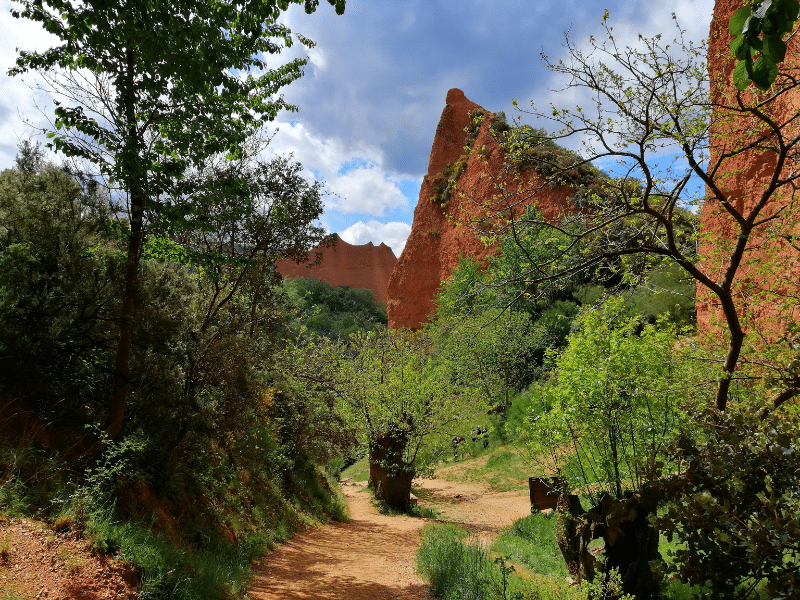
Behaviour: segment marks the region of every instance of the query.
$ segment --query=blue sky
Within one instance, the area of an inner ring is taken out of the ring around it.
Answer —
[[[633,42],[640,33],[648,35],[671,30],[673,11],[692,40],[707,38],[714,0],[676,0],[666,3],[639,0],[595,2],[568,0],[459,0],[348,0],[345,14],[340,16],[323,0],[313,16],[294,6],[282,19],[290,28],[316,41],[317,46],[309,51],[298,44],[279,57],[273,57],[274,64],[300,54],[310,56],[304,77],[284,89],[284,98],[300,106],[300,112],[281,114],[273,127],[277,130],[268,151],[274,154],[291,154],[306,167],[307,176],[324,182],[328,192],[322,224],[351,244],[387,242],[398,257],[409,234],[421,182],[426,170],[433,138],[448,89],[460,87],[470,99],[493,111],[503,110],[513,116],[512,101],[574,105],[579,99],[564,92],[553,92],[560,84],[541,64],[542,51],[555,60],[564,56],[564,32],[579,44],[601,33],[600,22],[604,9],[609,8],[614,31],[623,41]],[[19,78],[10,79],[5,74],[16,56],[15,48],[42,49],[52,44],[36,24],[17,21],[10,16],[11,1],[0,0],[0,161],[0,169],[12,166],[18,142],[33,135],[21,118],[42,123],[53,107],[50,97],[32,92]]]

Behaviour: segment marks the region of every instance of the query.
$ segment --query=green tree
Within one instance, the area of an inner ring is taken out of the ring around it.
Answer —
[[[662,323],[641,327],[639,318],[625,316],[624,298],[611,296],[598,307],[586,310],[579,316],[566,348],[562,352],[550,351],[549,356],[554,362],[554,383],[543,387],[543,402],[549,409],[531,419],[534,455],[545,454],[565,478],[570,489],[591,485],[590,498],[595,504],[605,492],[620,500],[626,490],[636,490],[660,474],[656,464],[665,460],[666,446],[685,417],[680,401],[683,394],[685,373],[678,365],[673,347],[677,340],[676,332]]]
[[[276,288],[279,278],[273,267],[276,260],[287,258],[305,259],[307,248],[321,242],[326,233],[314,224],[323,210],[319,185],[304,180],[300,165],[282,157],[265,162],[249,156],[241,160],[225,162],[225,169],[239,168],[250,192],[246,196],[198,197],[196,206],[205,223],[203,229],[191,228],[172,232],[179,244],[166,237],[152,235],[145,248],[145,267],[170,273],[176,289],[188,276],[190,286],[182,297],[185,307],[159,305],[170,293],[153,293],[144,285],[138,312],[142,332],[133,339],[149,350],[142,364],[134,351],[133,364],[140,370],[133,378],[138,412],[157,417],[148,424],[163,434],[163,460],[172,461],[193,449],[185,440],[214,432],[218,440],[226,433],[246,428],[246,415],[256,419],[254,411],[264,388],[275,385],[264,372],[275,368],[276,354],[283,349],[289,311]],[[160,381],[172,383],[162,390],[163,397],[174,396],[167,409],[147,406],[147,400],[159,405],[158,394],[139,396],[139,387],[156,372],[161,372]],[[147,429],[136,415],[130,425]],[[280,401],[294,397],[287,393],[276,396]],[[167,374],[169,363],[175,368],[174,377]],[[159,329],[149,324],[166,319]],[[164,359],[176,349],[173,360]],[[217,172],[211,171],[206,178],[213,179]]]
[[[451,449],[451,439],[471,430],[475,417],[485,412],[488,404],[470,384],[459,382],[450,363],[431,356],[431,342],[423,332],[386,331],[357,334],[351,339],[349,351],[351,357],[342,363],[338,390],[343,400],[342,409],[356,432],[362,447],[368,451],[370,463],[370,480],[377,496],[391,506],[408,507],[412,479],[419,474],[424,474]]]
[[[468,381],[482,393],[487,403],[492,404],[492,411],[503,412],[510,403],[510,398],[514,391],[519,389],[529,382],[531,364],[534,360],[534,354],[543,350],[540,332],[532,325],[530,316],[524,312],[488,309],[479,314],[456,316],[438,319],[426,327],[427,333],[431,336],[436,354],[451,363],[460,381]]]
[[[581,139],[583,155],[571,162],[535,155],[541,135],[523,127],[506,140],[510,168],[535,158],[544,181],[532,194],[551,186],[574,185],[580,169],[594,161],[615,162],[614,176],[596,175],[589,186],[581,184],[563,220],[553,223],[523,217],[500,226],[496,237],[516,240],[525,228],[542,229],[570,238],[555,257],[529,265],[523,276],[528,290],[535,294],[547,283],[618,261],[631,273],[642,273],[661,260],[675,264],[708,293],[719,308],[727,347],[719,361],[715,405],[724,411],[746,347],[745,338],[747,299],[737,291],[736,282],[745,277],[781,274],[778,266],[751,252],[753,246],[765,248],[791,238],[796,223],[790,191],[796,176],[791,166],[797,158],[797,142],[800,136],[793,114],[781,110],[781,100],[798,87],[790,64],[768,94],[709,94],[709,73],[704,61],[706,48],[687,42],[678,26],[675,41],[664,43],[661,36],[642,38],[637,46],[620,47],[605,17],[606,41],[590,40],[592,52],[585,52],[568,41],[569,62],[545,63],[549,69],[566,77],[570,88],[587,93],[592,104],[570,108],[531,109],[528,113],[559,126],[554,139]],[[753,203],[740,202],[737,191],[729,191],[726,172],[755,155],[768,171]],[[715,208],[730,227],[728,235],[700,237],[688,208],[703,202]],[[497,210],[506,214],[514,199],[501,188],[496,201]],[[693,177],[705,185],[708,196],[702,200],[695,197],[689,184]],[[698,260],[698,243],[713,249],[701,264]],[[668,152],[676,153],[675,162],[665,167],[659,157]],[[794,302],[792,296],[769,299],[784,304]],[[712,154],[713,141],[718,139],[723,149]],[[789,399],[786,395],[777,396],[773,408]]]
[[[647,521],[666,492],[659,479],[673,468],[669,446],[686,417],[684,404],[687,397],[685,367],[675,356],[676,332],[662,323],[641,327],[639,318],[624,316],[624,298],[612,297],[596,308],[584,311],[577,320],[577,326],[562,353],[550,352],[554,362],[553,383],[539,387],[543,411],[531,418],[531,455],[541,457],[546,466],[564,479],[564,493],[574,492],[587,496],[593,507],[585,512],[576,497],[561,496],[559,542],[572,575],[592,581],[597,566],[587,546],[592,539],[602,537],[605,541],[603,573],[619,568],[625,590],[647,598],[656,591],[649,562],[658,559],[658,532]]]
[[[210,182],[189,175],[204,171],[207,161],[216,155],[240,156],[243,144],[262,123],[273,118],[281,108],[292,108],[275,93],[300,75],[305,61],[299,59],[274,69],[263,58],[292,43],[291,31],[277,23],[278,16],[292,3],[304,5],[307,12],[315,11],[317,0],[268,0],[257,4],[210,0],[202,2],[159,1],[146,3],[127,1],[122,3],[20,0],[21,10],[11,11],[15,17],[35,20],[62,43],[42,52],[21,51],[11,75],[38,70],[57,96],[55,130],[48,133],[54,147],[68,156],[84,160],[111,185],[118,186],[118,200],[128,215],[127,253],[114,372],[114,390],[110,400],[107,429],[112,439],[121,430],[130,375],[129,362],[135,323],[137,282],[148,223],[158,219],[189,222],[193,220],[192,199],[210,186],[228,196],[248,193],[236,173]],[[329,0],[340,14],[344,11],[345,0]],[[181,198],[187,201],[176,206],[165,199]]]

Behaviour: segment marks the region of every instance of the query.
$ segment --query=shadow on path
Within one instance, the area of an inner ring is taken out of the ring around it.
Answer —
[[[427,586],[415,571],[415,554],[420,542],[419,529],[426,521],[404,517],[389,517],[381,515],[370,504],[368,498],[347,494],[354,517],[349,523],[332,523],[298,534],[291,540],[282,544],[262,561],[248,591],[253,600],[307,600],[312,599],[343,600],[433,600]]]

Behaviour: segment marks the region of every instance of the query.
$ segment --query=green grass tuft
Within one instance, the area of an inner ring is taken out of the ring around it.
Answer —
[[[512,561],[525,567],[533,572],[549,577],[564,579],[569,575],[556,540],[556,521],[554,513],[536,513],[518,520],[510,527],[502,533],[492,546],[492,550],[500,554],[509,556]]]

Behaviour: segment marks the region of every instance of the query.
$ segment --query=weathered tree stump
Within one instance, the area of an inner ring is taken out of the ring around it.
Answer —
[[[530,501],[532,506],[538,510],[555,509],[564,484],[564,479],[557,477],[530,477],[529,481]]]
[[[560,495],[557,508],[557,540],[571,577],[579,581],[593,579],[598,571],[607,573],[616,567],[621,575],[623,592],[633,594],[638,599],[658,598],[658,583],[649,564],[661,558],[658,551],[659,531],[650,524],[649,516],[655,512],[662,490],[644,488],[636,493],[628,492],[622,499],[616,499],[607,494],[602,496],[598,505],[586,512],[575,495]],[[601,561],[591,552],[589,544],[600,537],[605,543]]]
[[[374,497],[385,502],[389,507],[406,510],[410,507],[411,485],[416,472],[408,467],[403,459],[403,455],[407,442],[407,437],[401,432],[391,432],[379,437],[370,447],[370,476],[368,484],[374,491]]]

